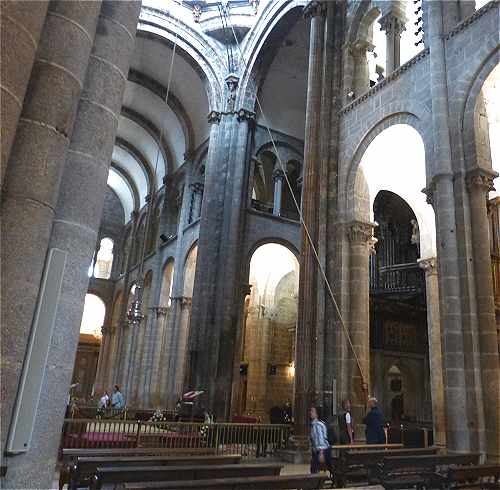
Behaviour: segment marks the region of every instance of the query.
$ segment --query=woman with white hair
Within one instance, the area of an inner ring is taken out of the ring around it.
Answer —
[[[366,426],[365,432],[366,434],[366,444],[385,444],[385,433],[383,428],[384,424],[384,417],[378,406],[377,398],[371,397],[368,400],[368,412],[362,421]]]

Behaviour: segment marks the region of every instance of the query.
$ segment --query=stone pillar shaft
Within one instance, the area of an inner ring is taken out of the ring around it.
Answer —
[[[350,382],[349,397],[352,401],[355,418],[360,421],[365,410],[368,392],[370,385],[370,344],[369,340],[370,324],[369,299],[369,263],[370,247],[373,231],[373,224],[361,222],[355,222],[349,225],[348,232],[350,243],[350,307],[349,330],[352,346],[348,345],[347,356],[349,360],[349,378]]]
[[[9,165],[5,176],[1,214],[2,220],[1,254],[2,260],[2,281],[10,287],[2,289],[2,446],[7,433],[11,411],[17,389],[37,301],[62,173],[78,100],[82,86],[95,31],[100,4],[96,2],[61,2],[50,2],[50,4],[19,123],[11,150]],[[9,468],[6,485],[13,488],[19,485],[30,486],[40,475],[52,470],[55,458],[43,466],[24,467],[25,457],[15,459],[21,468]]]
[[[390,12],[379,20],[381,27],[386,33],[386,76],[391,73],[400,66],[400,48],[401,40],[400,38],[402,33],[405,29],[405,24],[403,19],[401,19],[393,13]]]
[[[274,187],[274,192],[273,215],[276,216],[280,216],[281,214],[282,192],[284,175],[282,170],[277,170],[273,173]]]
[[[22,110],[24,98],[33,65],[49,2],[45,0],[37,1],[6,1],[0,2],[0,31],[1,35],[0,80],[0,111],[2,115],[0,160],[1,164],[0,179],[0,188],[1,188],[20,114]]]
[[[429,354],[430,378],[434,440],[434,445],[441,447],[446,447],[446,421],[444,391],[443,380],[443,365],[441,335],[439,288],[436,259],[432,258],[419,260],[419,266],[425,271],[426,287],[427,324],[428,332]]]
[[[452,172],[451,148],[448,119],[448,100],[444,45],[442,27],[443,12],[444,4],[437,0],[427,0],[426,7],[429,21],[428,32],[430,48],[432,110],[434,142],[434,171],[435,175],[430,195],[436,214],[436,229],[438,248],[438,262],[440,290],[443,360],[443,367],[445,394],[448,450],[465,451],[470,450],[470,439],[469,428],[463,422],[468,419],[467,412],[462,312],[461,307],[461,291],[459,279],[458,250],[456,231],[456,221]]]
[[[309,430],[308,409],[316,400],[318,387],[314,387],[315,373],[316,314],[317,302],[317,276],[318,266],[308,236],[303,228],[302,233],[302,245],[300,265],[298,317],[296,337],[295,372],[295,405],[294,410],[295,432],[299,446],[307,448],[309,444],[308,437]],[[310,43],[304,153],[304,178],[302,198],[302,209],[305,226],[308,228],[310,237],[316,247],[318,229],[316,200],[318,188],[319,166],[319,139],[321,120],[321,102],[325,24],[324,5],[319,2],[312,2],[306,7],[305,15],[311,17]]]
[[[472,243],[474,258],[474,270],[479,328],[478,331],[479,339],[482,391],[484,408],[487,456],[490,461],[500,462],[500,372],[493,286],[491,256],[489,238],[489,223],[487,215],[487,198],[489,191],[493,189],[494,174],[479,169],[469,173],[466,180],[470,201],[472,236]]]

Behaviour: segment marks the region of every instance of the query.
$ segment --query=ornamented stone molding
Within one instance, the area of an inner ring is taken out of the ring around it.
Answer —
[[[473,23],[491,9],[496,8],[500,4],[500,0],[492,0],[468,17],[461,22],[445,35],[444,39],[448,40],[465,29],[465,28]]]
[[[466,186],[469,191],[476,189],[483,191],[487,195],[491,191],[495,190],[493,182],[498,175],[496,172],[489,171],[485,169],[475,169],[468,172],[465,178]]]
[[[427,56],[430,52],[429,48],[426,48],[396,70],[389,74],[384,79],[362,95],[358,97],[342,109],[340,111],[340,115],[346,114],[378,92],[388,85],[390,83],[400,77],[402,73],[410,69],[414,65]]]
[[[326,11],[326,6],[323,1],[313,0],[307,4],[304,8],[303,13],[304,18],[308,19],[313,17],[325,15]]]
[[[355,221],[347,224],[347,235],[350,242],[355,244],[359,244],[364,243],[369,247],[373,238],[373,234],[374,224],[365,222]]]
[[[237,114],[237,118],[238,122],[248,121],[250,123],[255,123],[256,119],[256,113],[243,108],[242,108],[235,114]]]
[[[380,27],[381,25],[381,30],[388,32],[386,33],[393,32],[399,36],[406,30],[405,24],[406,24],[405,20],[391,12],[388,13],[379,20]]]
[[[419,259],[418,262],[419,267],[425,271],[426,275],[432,275],[437,274],[438,270],[437,269],[437,259],[434,257],[429,257],[431,258]]]
[[[211,111],[207,116],[209,125],[210,124],[220,124],[221,120],[221,112],[215,111]]]

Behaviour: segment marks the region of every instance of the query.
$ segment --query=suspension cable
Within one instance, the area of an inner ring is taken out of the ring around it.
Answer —
[[[264,125],[268,133],[279,164],[284,176],[294,204],[299,216],[301,225],[304,231],[323,279],[332,302],[350,347],[353,353],[361,378],[363,385],[367,387],[366,379],[359,357],[353,344],[350,333],[345,323],[339,307],[334,295],[332,287],[321,261],[316,247],[313,241],[307,225],[305,222],[302,211],[293,191],[291,184],[274,138],[272,134],[268,120],[262,107],[256,86],[254,86],[257,105],[264,121]],[[231,29],[239,52],[239,64],[244,61],[242,50],[234,29],[234,27],[229,16],[227,16],[227,22]],[[251,79],[249,83],[254,83]]]

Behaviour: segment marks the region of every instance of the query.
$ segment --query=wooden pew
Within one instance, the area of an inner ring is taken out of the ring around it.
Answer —
[[[280,464],[235,464],[233,465],[209,465],[187,466],[164,466],[146,467],[142,466],[126,467],[112,467],[98,468],[92,480],[90,489],[95,490],[100,489],[102,485],[123,483],[165,481],[198,480],[205,479],[258,476],[278,476],[283,466]]]
[[[187,481],[157,482],[126,483],[116,487],[121,490],[169,490],[173,489],[177,490],[202,489],[231,490],[269,490],[280,489],[284,490],[291,489],[309,490],[316,489],[321,489],[327,477],[321,474],[308,474],[304,475],[265,476],[257,477],[250,477]]]
[[[91,479],[98,469],[96,468],[130,466],[163,466],[215,465],[241,464],[241,455],[234,454],[235,455],[202,456],[198,455],[186,456],[124,456],[84,457],[78,457],[76,461],[70,470],[69,485],[69,490],[74,490],[83,486],[88,487]]]
[[[83,448],[62,448],[62,464],[59,481],[59,490],[62,490],[64,484],[69,483],[70,471],[71,467],[78,457],[135,456],[146,455],[150,456],[175,455],[216,455],[216,448],[91,448],[87,449]]]
[[[452,465],[477,465],[481,456],[477,453],[469,454],[455,454],[385,457],[380,467],[378,477],[385,489],[392,488],[410,488],[414,486],[420,487],[423,486],[430,488],[442,487],[444,483],[443,470]]]
[[[500,465],[477,465],[471,466],[449,467],[446,477],[446,488],[455,489],[463,488],[500,489]]]
[[[347,482],[358,482],[362,481],[369,482],[376,480],[376,467],[381,464],[385,457],[429,455],[434,455],[438,453],[439,448],[435,447],[427,448],[405,448],[371,451],[344,451],[334,464],[334,482],[337,487],[341,487],[345,486]]]

